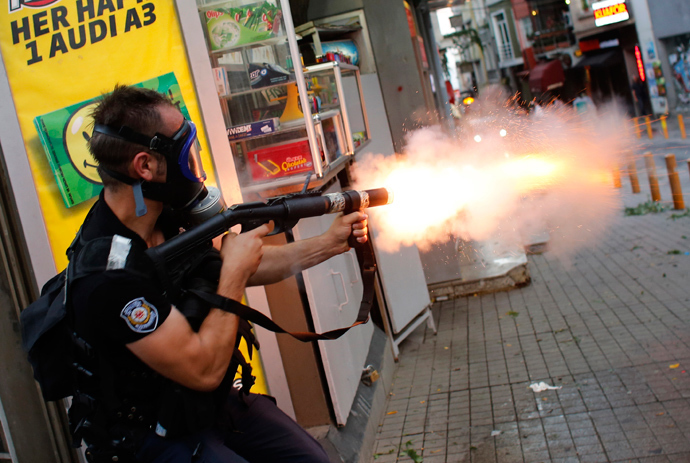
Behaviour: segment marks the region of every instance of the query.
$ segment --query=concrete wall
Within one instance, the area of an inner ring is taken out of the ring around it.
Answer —
[[[648,4],[649,12],[652,24],[658,38],[665,38],[683,34],[690,32],[690,2],[687,0],[648,0]]]
[[[323,18],[351,11],[358,9],[362,9],[365,3],[363,0],[312,0],[309,5],[308,14],[310,20]]]

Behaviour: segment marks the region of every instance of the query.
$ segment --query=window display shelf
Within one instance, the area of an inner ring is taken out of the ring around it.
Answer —
[[[228,54],[226,53],[241,51],[247,48],[255,48],[265,46],[273,46],[282,44],[287,43],[287,39],[284,35],[271,38],[254,42],[231,46],[216,50],[212,50],[209,52],[213,55],[217,55]]]
[[[360,142],[368,140],[370,134],[358,67],[347,63],[329,62],[295,69],[294,65],[302,63],[296,41],[300,39],[288,18],[282,17],[285,0],[237,0],[211,1],[197,0],[197,9],[203,28],[208,52],[234,163],[242,192],[255,192],[262,189],[301,184],[310,170],[318,180],[344,167]],[[302,107],[306,102],[308,110]]]
[[[290,84],[295,82],[294,75],[291,80],[281,83],[272,85],[268,85],[264,87],[235,91],[227,95],[224,95],[221,97],[227,100],[231,100],[234,98],[245,95],[250,95],[256,93],[260,93],[269,90],[284,89],[286,85]]]

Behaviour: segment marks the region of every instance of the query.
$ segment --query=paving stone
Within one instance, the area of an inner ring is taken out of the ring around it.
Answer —
[[[431,307],[440,332],[434,337],[425,325],[419,327],[403,342],[386,411],[398,413],[385,416],[377,431],[377,463],[411,460],[397,452],[409,439],[427,462],[487,463],[592,462],[690,462],[690,328],[690,258],[666,253],[669,249],[689,249],[690,219],[668,220],[669,212],[635,217],[616,217],[607,234],[567,258],[548,251],[528,257],[532,284],[512,291],[449,300]],[[562,388],[535,394],[528,385],[539,380]],[[629,207],[644,201],[640,196],[624,193],[621,200]],[[396,454],[383,454],[394,447]],[[517,317],[505,315],[516,311]]]

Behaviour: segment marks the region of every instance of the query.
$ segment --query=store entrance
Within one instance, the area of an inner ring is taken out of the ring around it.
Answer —
[[[624,62],[623,52],[619,49],[605,50],[598,53],[589,55],[579,62],[575,68],[580,80],[580,87],[584,90],[589,87],[593,101],[597,106],[614,102],[618,105],[622,106],[631,117],[635,116],[633,101],[629,84],[630,80]],[[587,71],[589,71],[589,84],[587,80]]]

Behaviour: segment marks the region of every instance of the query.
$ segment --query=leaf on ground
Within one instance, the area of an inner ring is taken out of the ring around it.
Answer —
[[[669,365],[670,370],[671,369],[675,369],[679,367],[679,363],[677,363]]]
[[[649,213],[659,213],[665,211],[668,207],[656,201],[648,201],[644,203],[640,203],[637,207],[625,207],[624,211],[624,215],[629,216],[636,216],[645,215]]]
[[[411,458],[415,463],[419,463],[423,462],[423,458],[419,455],[418,455],[416,451],[412,446],[412,442],[407,440],[406,444],[406,448],[401,452]]]
[[[670,255],[677,255],[681,254],[681,251],[679,250],[674,249],[674,250],[667,251],[667,254]]]
[[[395,448],[391,448],[388,452],[378,453],[376,453],[373,455],[374,459],[378,459],[378,457],[391,454],[395,451]]]
[[[516,318],[519,314],[518,312],[514,311],[510,311],[505,314],[514,318]]]
[[[397,414],[397,411],[391,411],[386,414],[389,415]]]
[[[671,214],[668,218],[672,220],[674,220],[686,217],[690,217],[690,208],[686,208],[683,213],[675,213]]]

